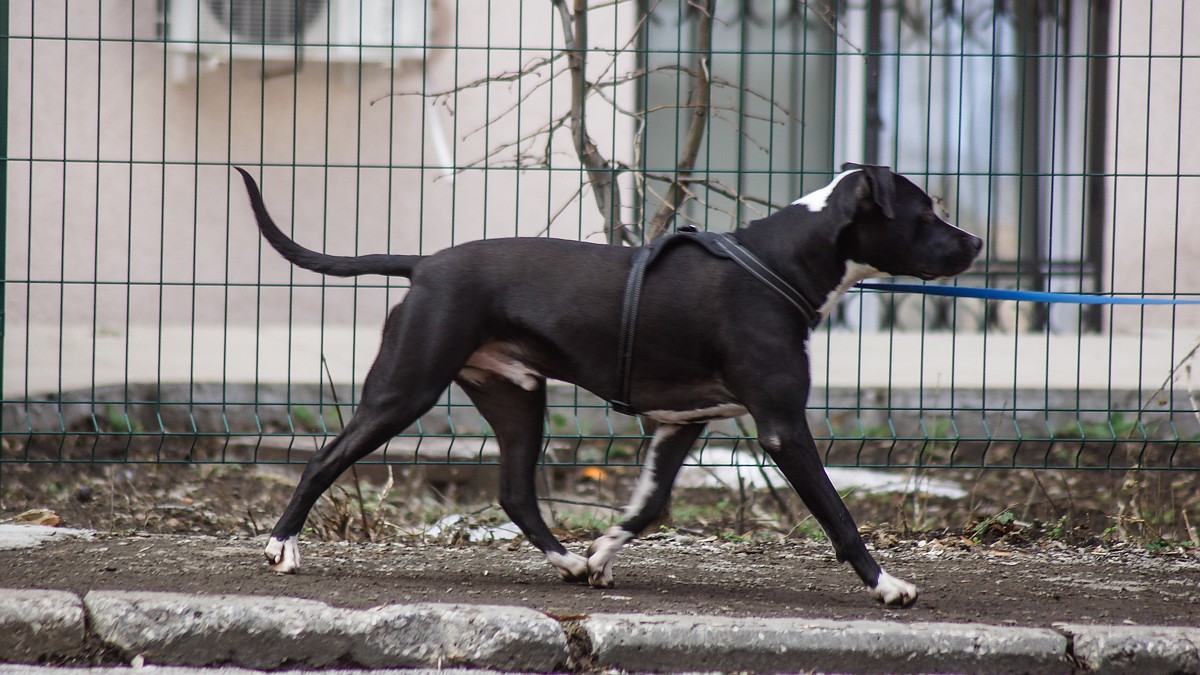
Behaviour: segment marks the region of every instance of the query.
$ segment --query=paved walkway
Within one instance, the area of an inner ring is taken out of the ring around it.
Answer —
[[[468,668],[537,672],[613,670],[672,672],[720,671],[877,673],[881,672],[1174,673],[1200,673],[1200,627],[1060,624],[1036,628],[965,623],[625,614],[550,615],[527,607],[433,603],[392,604],[365,609],[340,608],[320,601],[287,597],[94,590],[79,594],[63,590],[0,589],[0,672],[24,675],[42,671],[11,665],[22,663],[71,663],[89,665],[223,666],[259,670],[333,668]],[[11,535],[15,526],[0,526],[0,547],[25,547],[64,537],[91,537],[89,532],[31,528]],[[196,671],[171,669],[171,675]]]

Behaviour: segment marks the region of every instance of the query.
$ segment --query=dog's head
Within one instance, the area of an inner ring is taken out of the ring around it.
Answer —
[[[912,276],[927,280],[958,275],[970,266],[982,248],[982,239],[950,224],[937,215],[932,199],[912,182],[887,167],[847,163],[843,167],[844,172],[822,197],[826,208],[839,228],[838,241],[839,254],[845,259],[867,265],[892,276]]]

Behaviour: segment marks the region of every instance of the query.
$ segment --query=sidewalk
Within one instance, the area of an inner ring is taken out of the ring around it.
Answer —
[[[416,668],[464,667],[533,672],[608,669],[663,672],[716,671],[793,672],[801,670],[852,673],[908,672],[1151,673],[1200,673],[1200,628],[1058,625],[1053,630],[973,624],[917,623],[623,614],[554,617],[521,607],[424,603],[380,606],[369,610],[342,609],[315,601],[281,597],[192,595],[148,592],[92,591],[81,597],[64,591],[0,590],[0,662],[130,663],[134,665],[235,666],[254,669],[347,667]]]
[[[635,611],[596,610],[569,603],[576,591],[589,597],[585,607],[632,607],[631,598],[555,583],[541,560],[513,551],[439,545],[380,550],[373,560],[370,546],[308,545],[312,571],[284,578],[262,571],[257,542],[229,546],[212,537],[186,549],[180,537],[105,538],[87,531],[0,526],[0,546],[8,549],[7,574],[0,573],[0,672],[32,673],[3,664],[46,663],[79,666],[230,666],[257,670],[351,668],[470,668],[538,672],[619,670],[637,672],[738,671],[876,673],[881,672],[1200,673],[1200,629],[1185,619],[1197,599],[1195,565],[1181,560],[1158,570],[1179,570],[1166,576],[1142,574],[1133,565],[1117,578],[1082,568],[1084,577],[1099,576],[1093,588],[1068,579],[1063,592],[1077,596],[1104,595],[1095,605],[1052,608],[1050,616],[1073,616],[1072,621],[1010,620],[1009,604],[1030,602],[1013,577],[996,587],[969,571],[962,559],[945,573],[923,563],[928,596],[918,610],[879,610],[861,590],[846,582],[851,616],[816,618],[812,614],[841,601],[839,592],[825,593],[810,609],[779,611],[778,600],[789,594],[779,579],[770,578],[772,617],[739,614],[706,603],[695,591],[717,592],[717,577],[696,563],[709,559],[722,580],[775,559],[786,577],[794,577],[793,563],[766,556],[759,563],[735,553],[717,559],[705,552],[673,566],[649,544],[625,558],[623,593],[643,596]],[[1182,607],[1166,625],[1122,625],[1140,613],[1105,613],[1103,608],[1151,602],[1169,592]],[[941,621],[930,607],[953,601],[954,588],[967,602],[985,609],[978,620]],[[1038,560],[1042,576],[1057,579],[1086,561],[1076,552],[1066,561]],[[814,577],[827,568],[840,577],[849,572],[808,556],[804,578],[823,587],[835,585]],[[81,581],[65,588],[53,569],[59,559],[68,559]],[[238,592],[196,592],[225,577]],[[998,557],[986,575],[1000,578],[1014,558]],[[683,588],[690,593],[668,605],[664,594]],[[637,569],[652,566],[653,578],[639,584]],[[681,588],[674,579],[689,568],[697,572]],[[431,591],[412,600],[407,593],[415,584]],[[527,590],[546,592],[542,600],[521,600]],[[438,557],[440,551],[456,551],[457,562]],[[305,596],[318,587],[328,601]],[[447,570],[442,577],[416,561]],[[1134,588],[1136,578],[1145,578],[1150,588]],[[535,570],[527,577],[511,565]],[[391,600],[369,600],[378,591]],[[1107,623],[1086,623],[1108,615]],[[469,570],[486,571],[472,580]]]

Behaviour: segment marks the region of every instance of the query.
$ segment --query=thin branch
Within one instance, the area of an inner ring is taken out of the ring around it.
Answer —
[[[705,179],[687,181],[688,184],[703,186],[709,190],[744,205],[760,205],[772,210],[778,210],[786,206],[786,204],[777,204],[752,195],[740,193],[717,180],[710,178]],[[645,172],[645,179],[661,182],[672,182],[676,180],[674,175],[661,174]]]
[[[670,187],[664,203],[655,214],[648,224],[646,234],[648,240],[654,240],[666,232],[668,225],[684,202],[685,194],[684,186],[693,170],[706,129],[711,99],[710,60],[712,49],[712,26],[715,0],[704,0],[697,23],[695,45],[697,63],[695,67],[697,75],[689,104],[692,108],[692,118],[677,165],[676,178]]]
[[[1148,410],[1150,406],[1159,395],[1164,393],[1171,384],[1176,378],[1179,372],[1186,369],[1190,370],[1190,362],[1200,351],[1200,338],[1178,362],[1166,377],[1161,385],[1157,390],[1147,397],[1137,413],[1137,420],[1140,421],[1142,416]],[[1127,438],[1132,438],[1133,432],[1138,425],[1134,425],[1127,434]],[[1197,412],[1198,418],[1200,420],[1200,412]]]
[[[618,169],[602,156],[598,148],[588,133],[586,128],[585,105],[589,87],[586,78],[586,48],[588,32],[587,0],[574,0],[574,11],[568,8],[565,0],[552,0],[561,18],[571,82],[571,104],[570,119],[573,142],[579,159],[587,171],[591,184],[594,197],[603,220],[607,239],[611,244],[623,239],[633,244],[630,232],[620,224],[621,200],[615,176]]]
[[[463,136],[464,140],[498,122],[513,112],[519,112],[523,104],[544,88],[553,84],[557,76],[553,75],[527,88],[522,95],[513,103],[505,109],[480,125]]]
[[[444,99],[474,89],[487,86],[499,82],[514,82],[533,74],[562,57],[565,53],[556,53],[549,56],[535,59],[519,69],[494,75],[490,75],[456,87],[436,92],[412,91],[392,92],[371,100],[369,105],[373,105],[390,97],[411,97],[415,96],[430,99]]]

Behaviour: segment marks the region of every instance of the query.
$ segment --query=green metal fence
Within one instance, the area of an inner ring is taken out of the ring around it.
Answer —
[[[715,4],[664,0],[602,2],[401,0],[99,0],[12,0],[1,4],[5,84],[3,421],[1,461],[300,461],[351,412],[386,310],[404,297],[405,280],[332,280],[291,268],[260,242],[231,164],[253,168],[273,212],[300,242],[330,252],[431,252],[466,240],[520,235],[634,243],[685,223],[726,231],[826,183],[843,160],[889,164],[929,190],[952,220],[987,240],[986,257],[956,283],[1008,288],[1195,298],[1200,290],[1200,243],[1188,216],[1200,211],[1200,142],[1183,124],[1200,103],[1200,12],[1182,0],[1009,2],[753,0]],[[906,467],[1196,468],[1200,463],[1200,408],[1193,375],[1200,314],[1195,308],[1105,308],[853,294],[809,343],[815,369],[810,417],[830,464]],[[586,393],[565,385],[553,387],[546,425],[548,462],[636,463],[645,430]],[[495,462],[488,429],[462,394],[453,390],[420,422],[368,462]],[[749,448],[754,423],[713,425],[694,461],[716,461],[712,448]]]

